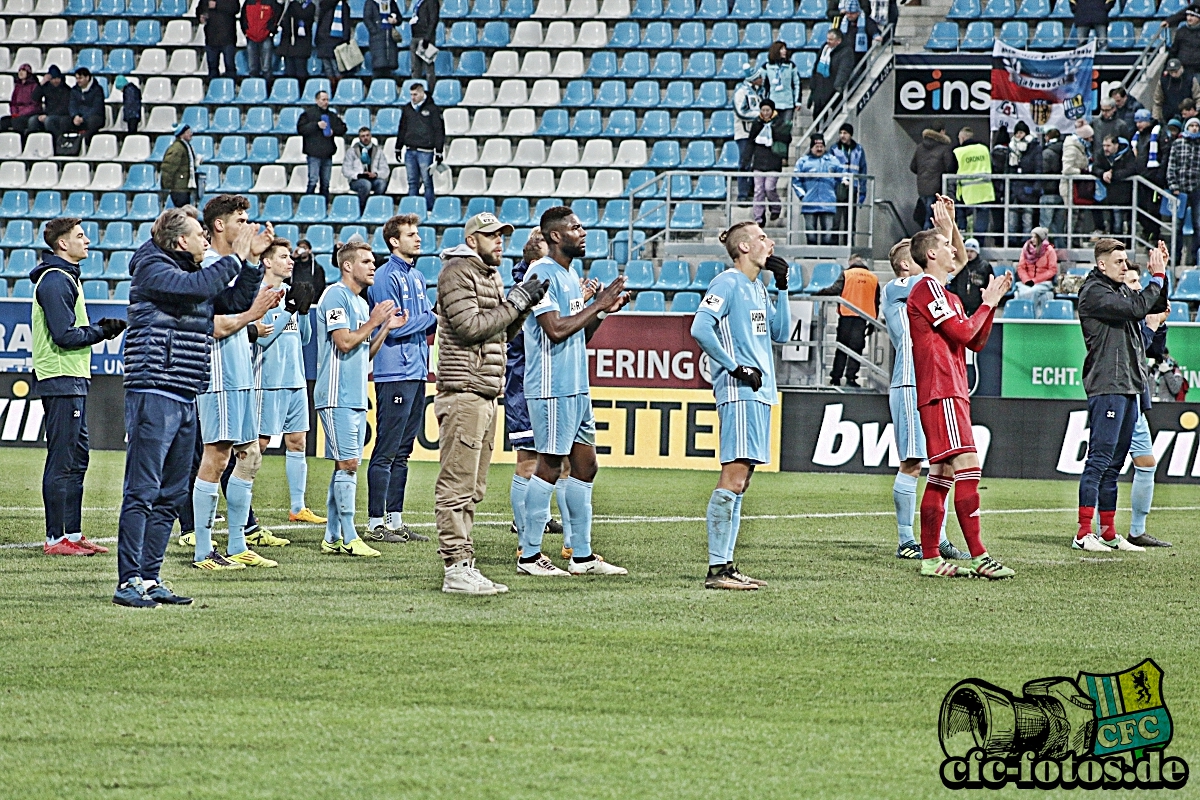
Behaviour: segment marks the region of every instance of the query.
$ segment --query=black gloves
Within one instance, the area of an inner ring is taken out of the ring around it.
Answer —
[[[251,344],[254,344],[259,336],[257,324],[253,322],[246,326],[246,330],[248,339]]]
[[[435,154],[435,163],[439,164],[443,163],[444,156],[440,151]]]
[[[535,277],[530,277],[510,290],[507,298],[510,303],[516,307],[519,312],[523,313],[541,301],[548,289],[549,280],[540,281]]]
[[[752,390],[757,392],[762,386],[762,373],[755,367],[742,365],[738,365],[730,374],[736,379],[750,386]]]
[[[774,255],[770,255],[766,261],[766,269],[774,275],[776,288],[782,290],[788,290],[788,279],[789,265],[787,261],[781,257]]]
[[[126,329],[127,325],[126,320],[117,318],[102,318],[97,323],[101,329],[104,339],[113,339]]]
[[[297,282],[292,285],[288,291],[287,298],[285,302],[285,311],[289,313],[297,313],[301,315],[307,315],[313,302],[315,291],[311,283],[303,282]]]

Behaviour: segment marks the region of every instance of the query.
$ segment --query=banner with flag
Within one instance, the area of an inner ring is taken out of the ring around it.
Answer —
[[[1025,121],[1032,132],[1056,127],[1065,135],[1074,131],[1075,121],[1089,117],[1092,104],[1095,41],[1091,40],[1073,50],[1046,52],[1019,50],[1003,43],[997,39],[994,44],[991,77],[991,127],[993,131],[1006,126],[1011,132],[1018,121]]]

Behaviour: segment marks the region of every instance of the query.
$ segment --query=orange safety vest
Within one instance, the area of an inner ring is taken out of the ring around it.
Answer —
[[[878,288],[878,280],[871,271],[861,267],[854,267],[844,271],[844,284],[841,297],[874,318],[878,317],[878,312],[876,304],[876,296]],[[844,306],[839,305],[838,310],[840,316],[857,316],[854,312]]]

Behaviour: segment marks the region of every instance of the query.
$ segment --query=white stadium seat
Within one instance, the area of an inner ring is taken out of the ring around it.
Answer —
[[[477,137],[495,136],[501,133],[502,122],[499,109],[493,108],[482,108],[475,111],[471,122],[470,135]]]
[[[571,167],[578,164],[579,158],[578,142],[573,139],[556,139],[552,143],[544,166],[555,168]]]
[[[510,43],[511,47],[518,49],[533,49],[542,46],[542,26],[540,22],[525,20],[517,23]]]
[[[612,140],[608,139],[592,139],[587,142],[578,163],[580,167],[607,167],[612,165],[614,155]]]
[[[543,47],[558,49],[568,49],[574,47],[576,42],[575,26],[572,21],[559,21],[551,22],[547,29],[543,43]]]
[[[389,176],[389,182],[384,193],[390,196],[404,196],[408,194],[407,173],[405,166],[399,166],[392,169]]]
[[[524,185],[519,193],[528,197],[547,197],[552,196],[555,186],[553,170],[546,168],[536,168],[527,171]]]
[[[254,184],[250,191],[257,194],[281,193],[285,191],[287,180],[286,168],[280,165],[265,165],[260,168]]]
[[[519,76],[524,78],[533,79],[546,77],[551,74],[551,59],[549,51],[531,51],[526,53],[522,61]]]
[[[35,16],[58,16],[64,13],[64,4],[63,0],[38,0],[35,9],[31,12]]]
[[[172,87],[170,79],[165,77],[151,77],[146,79],[143,88],[143,102],[150,104],[167,104],[172,103]]]
[[[488,194],[497,197],[509,197],[521,194],[521,175],[519,169],[506,167],[494,170],[491,183],[488,189]]]
[[[33,160],[50,159],[54,157],[53,140],[53,134],[46,132],[30,133],[26,139],[24,150],[22,156],[25,160]]]
[[[584,59],[582,51],[561,51],[555,61],[552,74],[558,78],[575,78],[583,75],[585,71]]]
[[[527,86],[525,81],[518,79],[506,79],[501,83],[493,104],[500,107],[523,107],[528,103]]]
[[[53,162],[39,162],[32,165],[24,188],[31,190],[53,189],[58,182],[58,165]]]
[[[174,93],[171,102],[178,106],[195,105],[200,103],[204,96],[204,88],[202,79],[195,77],[186,77],[180,79],[176,84]]]
[[[591,20],[581,24],[578,36],[575,42],[575,46],[582,49],[602,49],[606,47],[609,39],[606,24],[601,21]]]
[[[535,112],[531,109],[514,109],[509,112],[504,129],[504,135],[512,137],[531,136],[535,133],[537,126]]]
[[[603,0],[598,16],[599,19],[624,19],[630,17],[631,11],[630,0]]]
[[[583,19],[593,19],[598,18],[599,12],[597,0],[570,0],[569,6],[565,15],[566,18]]]
[[[22,144],[20,138],[20,134],[13,132],[0,133],[0,159],[12,159],[19,158],[22,150]]]
[[[24,184],[26,177],[26,172],[24,163],[19,161],[6,161],[0,164],[0,186],[11,187],[18,187]]]
[[[0,47],[0,71],[10,71],[12,63],[9,48],[5,47]],[[4,20],[0,19],[0,40],[2,40],[4,33]]]
[[[495,100],[495,87],[491,79],[484,78],[469,80],[460,105],[465,106],[491,106]]]
[[[644,166],[648,158],[646,142],[641,140],[623,140],[620,144],[612,166],[622,168],[634,168]]]
[[[19,18],[12,21],[9,27],[6,41],[11,44],[27,44],[35,41],[37,37],[37,24],[35,20],[31,18]],[[533,23],[537,25],[540,33],[540,24]]]
[[[477,144],[476,140],[472,138],[458,138],[450,141],[444,160],[451,167],[462,166],[474,166],[478,159]]]
[[[64,19],[48,19],[43,22],[41,30],[35,43],[46,45],[58,44],[66,42],[69,36],[67,21]]]
[[[50,48],[46,51],[42,66],[42,70],[48,70],[51,65],[57,65],[66,76],[73,72],[74,64],[74,54],[71,47],[60,46]]]
[[[350,194],[349,182],[340,168],[332,170],[329,190],[331,195],[344,194]],[[342,160],[339,158],[335,163],[340,164]]]
[[[187,20],[172,20],[167,23],[162,39],[161,44],[169,46],[186,46],[192,41],[192,28],[191,23]]]
[[[484,76],[501,78],[512,77],[518,73],[519,67],[519,54],[513,50],[497,50],[492,55]]]
[[[32,14],[35,6],[34,0],[7,0],[5,7],[5,13],[10,15],[27,14]]]
[[[545,163],[546,155],[544,141],[540,139],[526,138],[519,141],[517,145],[516,152],[511,162],[513,167],[540,167]]]
[[[68,162],[63,165],[58,184],[55,188],[61,191],[87,190],[91,182],[90,164],[83,162]]]
[[[159,75],[165,73],[168,67],[167,50],[160,48],[148,48],[142,51],[133,73],[139,75]]]
[[[459,170],[457,182],[452,193],[460,197],[472,197],[486,194],[488,190],[486,174],[482,168],[476,167],[470,167]]]
[[[89,189],[94,192],[112,191],[119,190],[123,184],[123,173],[120,165],[113,163],[102,163],[97,165]],[[97,147],[96,140],[103,136],[110,136],[113,140],[113,149],[115,155],[115,137],[105,134],[101,134],[94,137],[89,150],[94,151]]]
[[[198,62],[196,50],[188,49],[177,49],[172,52],[166,72],[173,75],[196,75],[202,73],[202,65]]]
[[[384,140],[383,147],[386,161],[389,165],[394,166],[399,164],[398,149],[398,137],[389,137]]]
[[[177,123],[176,110],[173,106],[165,105],[152,107],[147,121],[143,130],[148,133],[169,133],[174,131]]]
[[[466,135],[471,125],[471,119],[470,112],[464,108],[453,107],[444,110],[443,115],[443,121],[446,136],[450,137]]]
[[[298,136],[289,136],[286,140],[280,157],[277,163],[286,164],[307,164],[306,158],[303,153],[302,137]]]
[[[89,160],[102,162],[115,161],[118,154],[118,146],[116,137],[112,134],[105,133],[95,135],[87,147],[87,156]],[[99,176],[99,166],[95,175]],[[120,188],[120,183],[114,188]],[[117,167],[118,173],[121,167]]]
[[[126,137],[122,144],[120,153],[115,160],[128,163],[143,163],[149,158],[151,151],[150,137],[140,134],[135,134]]]
[[[15,64],[19,65],[25,63],[30,64],[35,74],[41,73],[42,68],[43,54],[40,47],[32,46],[22,46],[17,49],[13,58]],[[68,84],[73,85],[73,76],[71,76]]]
[[[485,142],[476,164],[483,166],[508,166],[512,160],[512,150],[510,141],[506,138],[490,138]]]
[[[624,180],[621,170],[615,169],[602,169],[597,172],[588,197],[599,199],[609,199],[622,197],[624,193]]]
[[[542,18],[553,19],[559,19],[566,15],[566,5],[565,0],[539,0],[532,17],[536,19]]]
[[[557,106],[561,99],[558,80],[546,78],[535,81],[528,100],[528,105],[535,107],[548,107]]]
[[[562,172],[555,196],[567,198],[587,197],[589,186],[589,179],[587,169],[567,169]]]
[[[307,165],[300,165],[293,168],[284,192],[294,194],[304,194],[307,190]]]

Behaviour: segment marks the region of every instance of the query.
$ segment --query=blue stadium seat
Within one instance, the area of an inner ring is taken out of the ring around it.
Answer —
[[[419,220],[419,225],[436,224],[443,224],[427,218],[427,213],[425,203],[423,198],[418,196],[407,196],[401,198],[399,208],[396,214],[413,214],[417,216]],[[440,198],[435,201],[435,210],[438,208],[437,204],[443,199],[455,199],[453,198]]]
[[[435,104],[440,108],[446,108],[456,106],[462,101],[462,87],[460,83],[457,79],[449,79],[443,78],[438,80],[433,93],[433,99]]]
[[[843,271],[841,265],[835,262],[819,262],[814,265],[812,274],[808,283],[804,288],[804,293],[809,294],[832,286]]]
[[[947,20],[969,20],[978,19],[981,14],[980,0],[954,0],[946,16]],[[1044,2],[1048,0],[1035,0],[1035,2],[1039,1]]]
[[[681,77],[683,70],[682,56],[679,52],[663,51],[656,56],[653,68],[649,72],[648,77],[660,80],[667,80]]]
[[[718,79],[727,80],[740,80],[750,73],[750,64],[745,54],[736,52],[723,55],[720,71],[714,76]],[[694,60],[696,55],[692,55]]]
[[[387,107],[379,109],[372,127],[372,132],[377,136],[394,136],[398,135],[402,110],[398,107]]]
[[[98,48],[92,47],[83,49],[79,52],[76,58],[76,68],[81,67],[85,67],[97,74],[103,73],[105,69],[103,51]]]
[[[532,232],[532,228],[518,228],[513,233],[503,254],[509,257],[518,258],[522,257],[522,251]]]
[[[416,266],[417,270],[422,274],[428,284],[436,285],[441,266],[441,259],[436,256],[422,256],[417,259]]]
[[[274,105],[288,105],[298,103],[300,95],[299,83],[296,78],[290,77],[276,78],[267,102]]]
[[[994,28],[991,22],[975,21],[969,23],[963,36],[961,44],[961,49],[969,51],[989,51],[993,48],[994,34]]]
[[[303,105],[310,105],[315,104],[317,94],[322,91],[330,92],[330,81],[326,78],[310,78],[305,81],[303,92],[298,102]]]
[[[541,137],[560,137],[565,136],[568,130],[569,119],[568,112],[564,109],[553,109],[548,109],[543,113],[542,120],[535,135]]]
[[[1032,301],[1026,300],[1018,300],[1014,299],[1008,301],[1005,305],[1003,311],[1002,318],[1008,319],[1031,320],[1035,318],[1034,307]]]
[[[665,227],[667,220],[667,207],[665,201],[654,199],[643,201],[638,208],[633,224],[635,228],[648,229]]]
[[[650,70],[649,56],[646,52],[634,51],[625,54],[614,77],[624,79],[634,79],[646,77]]]
[[[752,22],[745,25],[742,38],[739,47],[744,50],[754,51],[769,48],[772,43],[771,26],[769,22]]]
[[[132,246],[135,250],[150,240],[152,232],[152,222],[147,221],[139,223],[134,236],[134,240]]]
[[[1190,311],[1187,305],[1182,303],[1171,304],[1167,318],[1167,322],[1172,323],[1185,323],[1191,321]]]
[[[233,80],[229,78],[217,78],[209,81],[208,89],[202,102],[207,105],[227,105],[233,102],[235,97]]]
[[[157,15],[158,11],[156,0],[129,0],[127,15],[136,18]],[[153,44],[158,44],[156,40]]]
[[[68,45],[76,46],[89,45],[96,43],[99,38],[99,34],[97,22],[93,19],[79,19],[74,22],[71,35],[67,41]]]
[[[746,20],[756,19],[761,16],[762,10],[759,0],[734,0],[733,7],[728,16],[729,19]]]
[[[648,290],[653,286],[654,278],[654,272],[652,262],[648,260],[636,259],[629,261],[625,266],[626,288],[634,290]]]
[[[352,237],[356,236],[364,242],[368,242],[370,237],[365,226],[357,224],[348,224],[341,227],[338,231],[336,239],[341,242],[348,242]]]
[[[343,78],[338,84],[333,97],[330,102],[341,107],[357,105],[362,103],[365,95],[363,81],[357,78]]]
[[[1038,23],[1033,36],[1029,43],[1030,49],[1057,49],[1063,46],[1063,25],[1061,21],[1053,20],[1045,20]],[[1025,25],[1024,21],[1023,22],[1005,23],[1005,28],[1009,25]],[[1001,39],[1005,41],[1004,32],[1002,28]],[[1130,28],[1130,32],[1132,35],[1132,26],[1126,23]]]
[[[237,98],[236,102],[249,105],[262,103],[266,101],[267,97],[267,89],[265,79],[256,77],[251,77],[243,79]],[[343,84],[351,79],[343,79]]]
[[[693,84],[688,81],[673,81],[667,84],[665,97],[661,102],[661,107],[668,108],[684,109],[691,107],[695,99]]]
[[[126,192],[136,192],[153,191],[159,188],[154,167],[149,164],[132,164],[129,168],[122,190]]]
[[[348,135],[356,135],[361,126],[370,128],[371,124],[370,111],[364,107],[346,108],[342,115],[347,128]]]
[[[468,0],[443,0],[441,7],[440,16],[445,19],[461,19],[467,17],[469,12]]]
[[[1108,49],[1117,51],[1134,49],[1136,44],[1136,30],[1132,22],[1125,20],[1114,20],[1108,24]]]
[[[572,209],[585,228],[591,228],[597,226],[599,222],[599,210],[597,201],[593,199],[577,199],[570,204]]]
[[[656,19],[663,16],[662,4],[661,0],[636,0],[634,7],[629,15],[629,19]]]
[[[673,49],[689,50],[694,52],[705,47],[705,30],[704,23],[693,21],[688,21],[681,24],[671,45]]]
[[[508,23],[500,21],[485,22],[478,44],[484,48],[506,48],[510,41],[510,32]],[[474,45],[468,44],[459,47],[469,47]],[[450,47],[448,39],[446,45]]]
[[[312,224],[306,230],[303,237],[310,242],[314,253],[332,253],[334,242],[334,233],[331,225],[323,224]],[[321,217],[324,218],[324,202],[320,204]],[[298,212],[304,205],[304,196],[297,207]],[[316,196],[322,201],[324,201],[324,197]]]
[[[809,51],[792,53],[791,59],[797,68],[800,77],[807,80],[811,78],[813,73],[817,58],[817,54]]]
[[[7,249],[12,249],[28,247],[32,244],[34,232],[32,222],[27,219],[9,219],[5,228],[4,234],[0,241],[0,248]],[[23,209],[22,214],[27,213]]]
[[[270,108],[265,106],[256,106],[247,110],[246,116],[241,127],[238,132],[244,134],[270,134],[273,123],[273,117]]]
[[[241,125],[240,114],[239,108],[231,107],[222,107],[215,110],[207,132],[213,134],[232,134],[237,132]]]
[[[9,258],[4,270],[4,276],[22,278],[29,282],[27,277],[37,264],[37,258],[33,249],[17,249],[9,252]],[[33,296],[31,291],[27,296]]]
[[[23,278],[14,282],[12,298],[32,298],[34,293],[34,288],[32,282],[27,278]],[[19,253],[29,252],[31,256],[33,251],[18,251],[12,254],[14,257]]]
[[[592,262],[588,271],[588,278],[600,281],[602,284],[607,285],[613,282],[619,275],[617,260],[605,259],[599,259]]]
[[[472,50],[461,53],[458,64],[453,73],[457,77],[473,78],[483,76],[487,68],[487,59],[482,50]],[[380,80],[372,83],[372,92],[376,85],[382,85]]]
[[[658,291],[641,291],[635,296],[632,311],[654,313],[665,313],[665,298],[662,292]]]
[[[680,164],[680,169],[692,170],[713,168],[715,161],[715,151],[713,141],[692,141],[688,146],[685,156]]]
[[[673,297],[670,309],[672,313],[694,313],[698,310],[701,299],[701,294],[697,292],[688,291],[686,292],[678,292]]]
[[[1154,17],[1156,10],[1154,0],[1127,0],[1119,14],[1113,14],[1110,10],[1110,17],[1117,16],[1124,18],[1135,19],[1146,19]]]
[[[78,217],[84,219],[92,217],[94,209],[94,199],[91,192],[83,191],[72,192],[68,195],[64,211],[64,215],[68,217]],[[89,239],[93,238],[89,234]]]
[[[80,271],[80,278],[85,279],[93,279],[101,277],[104,272],[104,253],[97,251],[95,252],[89,252],[89,256],[79,263]],[[107,291],[104,298],[107,299]]]
[[[132,49],[128,48],[119,48],[110,51],[105,66],[99,71],[103,74],[119,75],[132,73],[135,65],[135,57]]]
[[[84,232],[90,242],[94,243],[99,241],[101,237],[100,227],[98,223],[92,220],[85,219],[81,224]],[[70,216],[65,213],[64,216]]]
[[[725,199],[727,195],[727,188],[725,178],[718,175],[700,175],[691,195],[694,199],[701,200]]]
[[[245,164],[238,164],[227,168],[222,178],[220,189],[221,193],[242,194],[249,192],[253,184],[254,178],[251,168]]]
[[[684,230],[699,230],[704,227],[703,210],[702,206],[699,202],[687,201],[678,204],[671,218],[671,227]]]
[[[658,279],[654,285],[654,289],[664,291],[674,291],[686,289],[690,285],[691,277],[688,262],[681,260],[664,260],[661,266]]]
[[[126,217],[126,195],[122,192],[105,192],[100,198],[98,206],[93,216],[97,219],[104,220],[116,220]]]
[[[290,223],[284,223],[275,225],[276,236],[287,239],[294,244],[301,238],[299,228],[297,225]],[[288,217],[291,218],[291,207],[289,204],[288,209]],[[381,250],[386,250],[386,248],[381,248]]]
[[[1144,23],[1135,46],[1139,49],[1147,49],[1158,34],[1160,29],[1160,24],[1152,20]]]
[[[582,107],[592,105],[595,98],[592,84],[590,80],[582,79],[568,81],[559,104],[564,107]],[[623,84],[621,90],[623,100]]]
[[[468,17],[474,19],[482,19],[487,20],[496,18],[500,16],[502,11],[500,0],[475,0]]]
[[[980,18],[990,20],[1012,20],[1016,13],[1015,0],[988,0],[981,13]]]
[[[128,280],[130,276],[129,271],[129,266],[133,253],[131,250],[123,250],[110,254],[104,275],[106,280]]]
[[[593,105],[603,108],[616,108],[627,104],[625,81],[613,79],[601,82],[596,95],[593,101]],[[639,81],[635,86],[645,83],[645,81]]]
[[[581,109],[576,113],[569,131],[567,135],[571,137],[584,138],[591,138],[599,136],[601,131],[601,118],[599,109]]]
[[[666,6],[663,13],[664,18],[676,20],[684,20],[689,19],[695,15],[695,0],[667,0]]]
[[[805,49],[809,50],[820,51],[825,44],[829,27],[829,22],[820,22],[813,24],[810,33],[809,38],[805,45]]]
[[[778,40],[783,41],[791,52],[803,47],[807,41],[807,32],[804,23],[800,22],[790,21],[781,24],[778,37]]]
[[[462,224],[463,220],[461,200],[454,197],[440,197],[435,200],[434,208],[424,220],[433,225],[442,226],[450,226]],[[420,211],[423,217],[425,210],[424,202],[418,197],[406,197],[401,199],[399,214],[407,213],[405,206],[405,200],[417,200]],[[527,210],[521,224],[523,225],[528,218]]]
[[[300,199],[293,217],[293,222],[300,223],[319,223],[326,219],[326,199],[320,195],[304,195]],[[314,242],[314,253],[316,243]],[[308,238],[312,239],[311,234]]]
[[[630,259],[631,254],[639,252],[643,246],[646,238],[646,233],[641,230],[635,230],[631,240],[628,230],[620,230],[613,236],[612,243],[613,260],[620,264],[627,263]]]
[[[394,206],[391,197],[380,195],[370,196],[360,216],[360,221],[367,225],[382,225],[393,216]]]
[[[98,45],[110,47],[122,45],[128,43],[130,38],[130,31],[128,21],[123,19],[110,19],[105,22],[101,30],[100,37],[98,41]]]
[[[671,23],[663,21],[655,21],[647,24],[638,45],[639,48],[646,49],[659,50],[670,47],[673,40]]]
[[[161,25],[159,21],[142,19],[138,21],[130,37],[130,43],[137,46],[144,46],[148,47],[157,46],[161,40]]]
[[[647,162],[646,167],[653,169],[674,169],[680,166],[680,150],[678,142],[670,141],[655,141],[651,153]]]
[[[340,195],[334,197],[327,218],[332,223],[353,223],[358,221],[359,217],[358,198],[352,195]]]
[[[120,301],[128,301],[130,296],[131,282],[129,281],[122,281],[117,284],[114,290],[113,299]]]
[[[1195,302],[1200,301],[1200,269],[1192,268],[1183,271],[1170,297],[1172,300],[1189,301]]]
[[[156,219],[161,212],[158,193],[150,192],[134,194],[131,203],[128,218],[135,221],[150,220]],[[256,205],[252,202],[252,208]]]
[[[1154,16],[1157,18],[1165,18],[1183,12],[1188,5],[1188,0],[1161,0],[1157,11]],[[1060,2],[1067,2],[1067,0],[1060,0]]]
[[[181,118],[181,123],[187,124],[192,129],[194,134],[207,132],[209,125],[209,119],[208,108],[201,106],[189,106],[184,109]]]
[[[530,216],[529,203],[526,198],[504,198],[498,216],[501,222],[518,227],[523,227],[530,224]]]
[[[670,123],[669,112],[659,109],[645,111],[641,125],[637,131],[636,136],[640,138],[651,139],[663,138],[669,135]]]
[[[934,24],[929,37],[925,45],[925,50],[936,51],[955,51],[959,48],[958,28],[955,23],[943,21]]]
[[[667,135],[672,138],[688,139],[701,138],[704,134],[704,120],[702,112],[694,109],[682,111],[678,114],[673,128]]]
[[[1071,7],[1070,0],[1055,0],[1053,8],[1049,16],[1052,19],[1071,20],[1073,17],[1073,12]]]
[[[738,32],[736,23],[728,22],[717,22],[713,26],[705,47],[710,50],[721,51],[732,50],[738,48]]]
[[[726,88],[723,81],[707,81],[701,84],[695,98],[694,106],[703,109],[720,109],[729,107]]]
[[[1048,320],[1074,320],[1074,307],[1071,301],[1063,299],[1052,299],[1045,302],[1043,306],[1040,318]]]
[[[629,109],[617,109],[612,111],[601,134],[602,137],[615,138],[625,138],[633,135],[636,128],[636,116],[634,111]]]
[[[530,226],[536,226],[540,224],[540,220],[543,214],[551,208],[564,205],[564,202],[558,198],[543,198],[538,201],[534,210],[531,215]]]
[[[732,141],[728,141],[723,144],[721,153],[714,165],[714,168],[724,170],[737,170],[739,163],[739,155],[736,143]]]
[[[659,85],[656,81],[644,80],[635,83],[631,94],[625,105],[634,108],[656,108],[661,105]]]
[[[766,0],[765,4],[761,12],[762,19],[781,20],[789,20],[793,18],[795,11],[792,0]]]
[[[221,138],[217,152],[211,160],[215,163],[227,163],[234,164],[241,163],[247,160],[247,149],[245,137],[238,135],[229,135]],[[219,109],[218,113],[224,109]]]
[[[826,5],[825,0],[801,0],[795,14],[795,19],[814,21],[822,20],[826,19]]]
[[[588,259],[609,258],[609,244],[607,231],[601,229],[587,230],[586,237],[586,242],[585,246],[586,250],[584,257]]]
[[[612,229],[623,229],[628,227],[630,215],[630,201],[623,199],[611,199],[606,202],[603,216],[597,224],[601,227]]]
[[[187,0],[161,0],[159,7],[159,15],[171,18],[180,18],[185,15],[187,8]]]
[[[273,194],[268,196],[263,209],[263,217],[277,224],[287,222],[292,219],[293,211],[291,196],[286,194]]]
[[[694,15],[697,19],[714,20],[726,19],[728,16],[728,8],[726,0],[700,0],[699,4]]]
[[[1013,19],[1032,21],[1039,21],[1048,18],[1051,12],[1050,0],[1023,0]]]
[[[92,14],[94,6],[92,0],[67,0],[65,11],[66,15],[71,16],[82,16]]]
[[[681,74],[682,78],[695,79],[708,79],[716,77],[716,67],[715,56],[710,52],[693,52],[688,60],[687,68]]]
[[[602,50],[592,53],[590,64],[583,77],[591,79],[601,79],[615,76],[617,69],[617,54],[608,50]]]
[[[383,106],[393,105],[398,102],[396,84],[394,80],[390,78],[372,80],[369,90],[364,100],[366,105]],[[481,60],[483,55],[480,51],[478,54]],[[464,53],[464,57],[470,54]]]
[[[88,300],[109,300],[108,285],[105,281],[99,280],[85,280],[82,284],[84,298]]]

